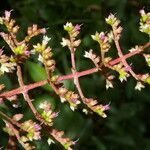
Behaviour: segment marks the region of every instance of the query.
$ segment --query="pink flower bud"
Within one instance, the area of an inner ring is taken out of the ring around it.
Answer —
[[[39,124],[35,124],[34,127],[36,131],[37,131],[41,130],[41,126]]]
[[[0,104],[2,104],[4,102],[2,97],[1,99],[0,97]]]
[[[77,24],[75,26],[75,30],[78,31],[81,29],[82,23],[81,25]]]
[[[44,28],[43,28],[39,31],[43,34],[47,33],[46,32],[46,29]]]
[[[8,20],[10,19],[10,17],[12,10],[8,11],[5,11],[5,19]]]
[[[110,108],[110,104],[106,104],[108,105],[104,105],[103,108],[105,110],[109,110]]]

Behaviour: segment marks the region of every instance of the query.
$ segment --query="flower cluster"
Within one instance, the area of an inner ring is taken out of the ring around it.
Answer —
[[[84,57],[87,58],[91,59],[97,68],[99,67],[100,57],[94,54],[92,48],[89,52],[85,51],[85,53]]]
[[[64,138],[63,135],[64,137],[64,132],[63,131],[59,131],[55,129],[53,129],[52,132],[52,136],[63,145],[65,149],[70,150],[72,150],[71,146],[75,144],[75,142],[74,142],[68,138]]]
[[[17,25],[15,25],[16,20],[15,22],[15,20],[10,18],[11,14],[11,11],[5,11],[5,16],[4,17],[0,17],[0,24],[3,24],[7,27],[8,31],[14,34],[16,34],[18,32],[19,28],[19,26]]]
[[[91,35],[93,40],[97,41],[100,45],[101,51],[108,52],[109,48],[110,50],[109,37],[103,32],[99,32],[101,33],[96,32],[95,35]]]
[[[25,37],[25,41],[28,42],[31,38],[40,34],[45,34],[46,33],[46,29],[45,28],[39,29],[38,28],[38,27],[35,23],[32,27],[28,27],[27,34],[29,34]]]
[[[92,110],[94,111],[92,112],[96,112],[96,113],[104,118],[108,117],[107,116],[105,113],[105,111],[110,109],[109,103],[108,105],[100,105],[102,104],[99,105],[97,100],[95,100],[91,98],[86,98],[84,101],[85,104]]]
[[[58,113],[52,111],[51,104],[46,101],[45,101],[39,105],[39,108],[42,109],[42,113],[41,114],[45,122],[44,123],[49,125],[50,126],[54,125],[53,124],[53,119],[57,117],[58,115]]]
[[[70,23],[67,22],[65,26],[64,24],[64,30],[67,31],[70,37],[70,39],[62,38],[62,40],[61,44],[63,47],[68,46],[69,49],[72,49],[74,47],[75,48],[79,46],[81,42],[80,38],[79,40],[76,40],[76,38],[80,32],[79,33],[81,25],[78,25],[78,24],[74,26],[72,25],[74,24]]]
[[[2,129],[6,132],[11,136],[14,136],[14,132],[13,131],[11,127],[10,129],[10,126],[8,122],[6,120],[5,122],[6,126]]]
[[[150,37],[150,13],[145,13],[145,11],[143,10],[140,11],[141,16],[140,23],[140,31],[145,33],[149,35]]]
[[[47,45],[50,40],[51,39],[46,36],[43,36],[43,40],[41,44],[39,42],[37,45],[33,45],[34,49],[35,52],[39,53],[39,57],[38,60],[42,62],[44,64],[48,71],[53,72],[55,69],[55,61],[56,60],[52,59],[53,54],[50,47],[48,46]]]
[[[33,26],[28,28],[27,35],[24,39],[23,41],[18,41],[16,34],[18,33],[19,27],[20,26],[16,25],[15,24],[16,21],[13,19],[11,19],[11,11],[5,11],[5,15],[4,17],[0,17],[0,24],[5,25],[8,31],[8,33],[2,32],[0,32],[0,36],[5,40],[11,49],[14,53],[15,54],[11,56],[11,60],[12,62],[21,63],[30,56],[29,45],[29,43],[28,43],[31,38],[40,34],[45,34],[46,32],[46,28],[38,29],[37,25],[34,24]]]
[[[115,77],[114,75],[109,75],[106,80],[106,89],[110,88],[114,88],[112,81]]]
[[[124,64],[120,63],[116,65],[111,68],[113,69],[119,73],[119,79],[121,82],[125,80],[126,81],[127,81],[127,77],[129,77],[128,70],[128,68],[123,67],[123,65]]]
[[[109,17],[105,19],[106,23],[110,25],[113,29],[114,34],[113,32],[113,38],[117,39],[118,41],[120,39],[122,30],[123,28],[118,24],[120,24],[120,20],[116,18],[113,14],[111,14],[108,16]]]
[[[14,70],[15,70],[16,63],[10,61],[10,58],[4,54],[3,55],[3,51],[4,50],[0,49],[0,76],[6,72],[6,73],[11,72]]]
[[[78,104],[80,104],[80,101],[78,100],[79,98],[78,94],[73,93],[75,92],[70,91],[63,87],[59,88],[59,94],[61,99],[61,103],[62,102],[68,101],[70,105],[70,107],[74,112],[74,109],[76,109]]]
[[[26,138],[27,137],[30,141],[34,140],[38,140],[41,139],[40,130],[41,130],[41,126],[40,125],[36,123],[31,120],[30,120],[23,122],[21,125],[21,129],[27,132]]]
[[[16,136],[20,144],[26,149],[30,150],[35,149],[35,145],[34,147],[33,145],[29,143],[29,141],[38,140],[42,139],[41,138],[41,134],[40,136],[41,132],[40,134],[41,127],[40,125],[36,123],[31,120],[29,120],[19,124],[20,120],[23,118],[23,114],[17,114],[12,117],[12,121],[14,121],[16,125],[20,128],[20,132],[13,126],[15,125],[13,125],[7,121],[5,121],[6,126],[2,129],[6,132],[11,136]]]
[[[5,40],[13,53],[9,56],[3,53],[4,49],[0,49],[0,76],[5,73],[13,72],[16,68],[19,87],[10,91],[7,91],[0,94],[0,104],[5,103],[5,100],[9,100],[16,109],[18,108],[19,98],[18,94],[23,94],[23,98],[30,108],[39,124],[30,119],[26,121],[22,122],[23,114],[15,114],[14,116],[10,117],[5,114],[0,110],[0,115],[3,119],[6,125],[4,129],[9,135],[11,137],[15,137],[25,150],[35,149],[36,148],[29,143],[33,143],[33,140],[40,140],[42,135],[42,131],[45,130],[48,137],[48,142],[49,144],[55,140],[59,142],[66,150],[72,150],[71,146],[75,144],[71,139],[64,137],[64,132],[54,129],[53,126],[54,118],[58,117],[58,113],[53,111],[51,104],[47,100],[40,104],[38,112],[36,107],[33,104],[29,94],[29,90],[48,84],[60,98],[61,102],[67,101],[73,111],[77,108],[80,103],[85,104],[86,108],[81,109],[87,114],[88,113],[88,109],[104,118],[107,117],[106,111],[110,109],[110,104],[104,105],[98,103],[98,100],[91,98],[87,98],[84,93],[80,84],[79,77],[98,72],[106,78],[106,89],[114,87],[113,80],[116,76],[113,75],[113,71],[118,72],[120,82],[127,81],[127,77],[132,76],[137,82],[134,89],[139,90],[145,88],[145,83],[150,84],[150,74],[148,73],[142,74],[134,72],[132,67],[128,64],[127,59],[135,55],[142,53],[149,67],[150,65],[150,54],[144,52],[144,50],[150,46],[150,41],[140,46],[137,45],[129,50],[129,53],[124,55],[119,42],[121,36],[122,28],[120,25],[120,20],[115,17],[115,15],[111,14],[105,19],[107,24],[108,24],[113,28],[108,32],[97,32],[93,35],[91,35],[92,39],[98,43],[100,48],[100,55],[95,54],[91,48],[89,52],[85,51],[84,57],[90,59],[94,63],[95,67],[85,71],[77,72],[78,68],[76,66],[76,51],[81,42],[78,38],[81,29],[81,25],[74,25],[68,22],[64,25],[64,30],[68,32],[69,38],[62,38],[61,45],[70,49],[71,65],[72,74],[59,76],[55,73],[56,67],[56,63],[53,57],[52,49],[48,45],[50,38],[45,35],[47,29],[43,28],[40,28],[35,24],[27,28],[27,34],[22,41],[19,41],[16,36],[20,27],[16,24],[15,20],[11,19],[11,11],[5,11],[4,17],[0,17],[0,24],[4,25],[8,32],[0,32],[0,36]],[[23,82],[22,68],[24,61],[30,58],[31,55],[36,53],[39,55],[38,60],[42,63],[47,75],[47,79],[42,81],[27,85]],[[141,16],[140,23],[140,31],[150,35],[150,13],[146,13],[142,9],[140,12]],[[65,87],[62,81],[69,79],[74,79],[74,84],[77,90],[77,93],[66,88]],[[118,58],[109,57],[107,53],[110,49],[113,40],[118,54]],[[42,42],[35,45],[30,45],[30,39],[40,34],[44,34]],[[4,84],[0,84],[0,92],[5,86]]]

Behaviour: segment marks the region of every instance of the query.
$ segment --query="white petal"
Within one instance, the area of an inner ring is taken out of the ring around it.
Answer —
[[[142,88],[146,88],[145,87],[141,82],[137,82],[136,87],[135,85],[135,90],[137,90],[141,91]]]
[[[2,64],[0,70],[4,73],[5,72],[9,72],[9,71],[8,67],[4,64]]]
[[[74,111],[76,109],[72,106],[70,106],[71,110]]]
[[[42,55],[39,54],[38,60],[43,63],[43,59]]]
[[[56,143],[50,138],[49,137],[47,141],[49,146],[50,145],[53,143]]]
[[[43,36],[43,41],[41,42],[45,45],[47,45],[47,43],[51,40],[49,39],[52,39],[47,36]]]
[[[63,103],[67,100],[65,98],[61,97],[60,98],[61,102]]]

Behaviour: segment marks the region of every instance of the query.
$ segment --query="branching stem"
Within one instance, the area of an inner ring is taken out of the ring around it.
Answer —
[[[11,97],[11,96],[20,94],[28,92],[28,91],[36,88],[39,87],[43,86],[49,82],[47,80],[43,80],[41,81],[27,85],[23,85],[22,87],[17,88],[10,91],[4,92],[0,94],[0,98],[4,98]],[[60,82],[66,80],[73,79],[75,77],[79,78],[80,77],[84,76],[98,72],[98,69],[97,68],[93,68],[91,69],[79,72],[76,72],[71,74],[65,75],[61,75],[63,76],[58,77],[58,82]],[[150,48],[150,42],[147,43],[142,46],[138,46],[141,48],[137,50],[124,55],[125,56],[120,57],[110,61],[109,64],[110,65],[112,66],[122,61],[122,59],[126,59],[125,60],[135,55],[139,54],[144,51],[144,49],[148,48],[149,46]]]

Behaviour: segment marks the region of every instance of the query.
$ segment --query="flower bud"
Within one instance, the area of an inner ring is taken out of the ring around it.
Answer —
[[[50,67],[55,64],[55,61],[53,60],[50,60],[46,61],[46,66],[49,67]]]
[[[13,27],[12,31],[14,34],[18,32],[19,28],[19,26],[14,26],[16,27]]]

